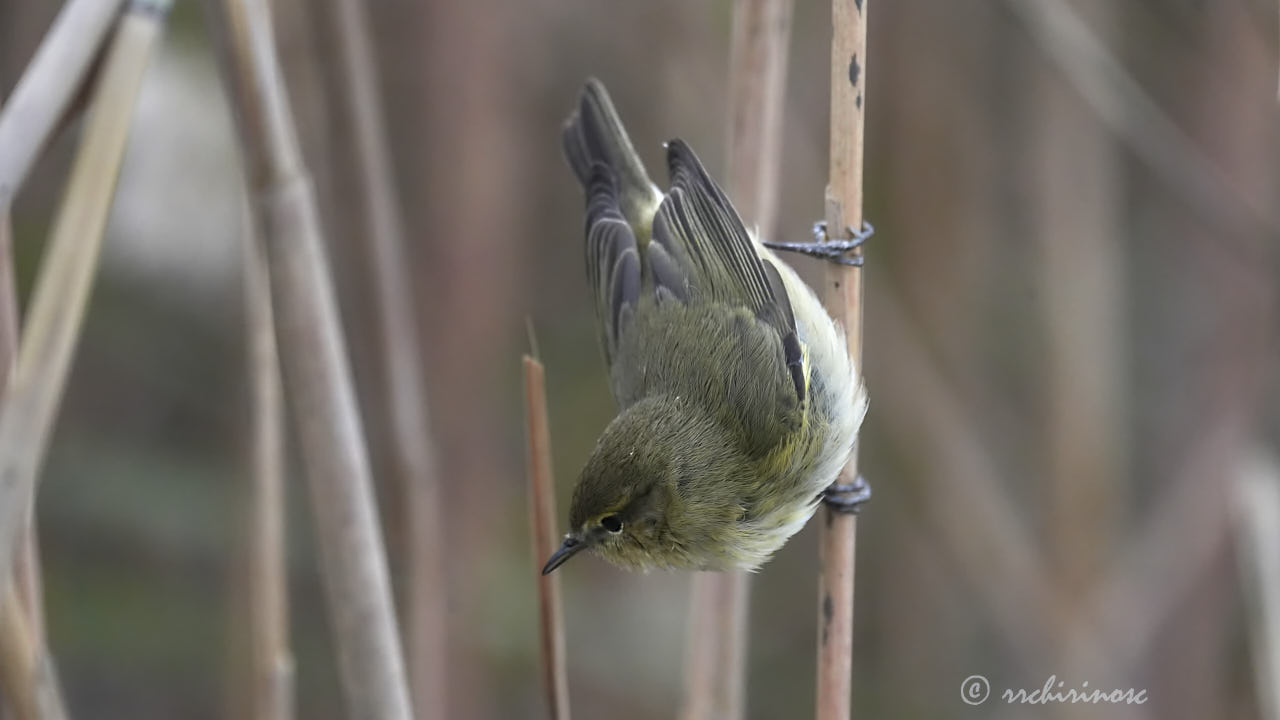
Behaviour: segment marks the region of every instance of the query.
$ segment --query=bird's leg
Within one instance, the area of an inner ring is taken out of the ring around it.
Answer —
[[[834,511],[847,514],[856,514],[871,497],[871,487],[860,473],[852,483],[834,483],[824,491],[822,497],[825,504]]]
[[[875,231],[869,222],[864,221],[861,230],[856,230],[851,227],[846,228],[847,237],[837,238],[830,238],[825,220],[814,224],[812,232],[814,238],[813,242],[802,243],[776,242],[763,242],[763,246],[776,250],[800,253],[844,265],[859,266],[863,265],[863,256],[857,250]]]

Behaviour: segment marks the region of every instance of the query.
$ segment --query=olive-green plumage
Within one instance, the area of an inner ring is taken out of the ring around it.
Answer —
[[[804,524],[850,454],[867,403],[840,332],[802,280],[755,239],[689,147],[679,139],[666,144],[671,188],[663,195],[649,179],[602,84],[589,79],[563,133],[566,156],[586,195],[586,261],[611,388],[621,412],[602,434],[578,481],[571,503],[569,535],[543,571],[548,573],[581,549],[589,549],[624,567],[756,568]]]

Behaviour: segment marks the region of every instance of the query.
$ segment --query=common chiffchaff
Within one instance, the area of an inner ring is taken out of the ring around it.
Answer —
[[[751,232],[686,143],[676,138],[665,145],[671,187],[665,194],[651,182],[602,84],[589,79],[563,132],[565,156],[585,191],[586,266],[611,386],[620,413],[604,430],[582,472],[571,501],[568,536],[542,569],[548,574],[584,548],[627,568],[669,567],[699,569],[757,568],[805,523],[851,453],[866,407],[866,397],[842,335],[812,291]]]

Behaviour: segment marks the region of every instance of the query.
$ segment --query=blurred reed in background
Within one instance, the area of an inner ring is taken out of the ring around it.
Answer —
[[[866,214],[879,230],[867,251],[866,360],[873,405],[862,438],[861,467],[877,493],[860,520],[854,711],[864,717],[975,717],[958,693],[967,675],[986,675],[994,688],[1039,688],[1051,674],[1075,685],[1147,688],[1151,702],[1107,712],[1107,718],[1267,718],[1262,620],[1278,608],[1256,599],[1252,551],[1237,559],[1233,496],[1240,480],[1276,484],[1280,405],[1277,347],[1277,7],[1259,1],[1027,0],[978,3],[900,0],[870,10]],[[579,193],[559,155],[559,126],[587,74],[606,80],[645,159],[656,168],[662,140],[684,136],[723,178],[731,6],[729,2],[598,3],[582,0],[368,3],[413,288],[442,494],[452,718],[541,717],[534,590],[529,575],[520,366],[526,315],[538,326],[562,498],[611,409],[586,296]],[[197,3],[179,3],[146,73],[96,286],[40,493],[39,518],[49,637],[72,715],[100,718],[239,717],[244,690],[229,658],[246,656],[241,588],[248,530],[239,505],[251,471],[241,260],[241,194],[231,120]],[[395,569],[405,560],[409,533],[389,479],[394,475],[368,258],[350,239],[365,231],[334,24],[315,2],[277,0],[275,27],[304,152],[316,180]],[[670,718],[680,702],[688,575],[629,575],[588,559],[563,576],[571,699],[578,717]],[[816,533],[808,528],[753,580],[747,705],[749,718],[807,717],[813,712]],[[776,223],[765,233],[800,240],[820,215],[826,172],[829,12],[825,4],[795,4]],[[289,472],[289,570],[298,718],[339,718],[342,711],[299,462]],[[19,299],[25,304],[82,125],[66,127],[12,208]],[[6,98],[58,8],[52,2],[0,0],[0,91]],[[979,712],[1026,718],[1026,708],[989,705]]]

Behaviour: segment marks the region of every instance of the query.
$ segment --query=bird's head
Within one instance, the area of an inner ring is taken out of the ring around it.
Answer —
[[[543,568],[544,574],[550,572],[581,550],[592,550],[616,565],[638,568],[667,564],[660,560],[664,533],[667,529],[668,513],[678,481],[663,442],[659,439],[622,428],[617,420],[605,432],[582,471],[572,497],[569,516],[570,530],[561,546]]]
[[[709,472],[729,471],[731,444],[713,421],[677,399],[645,400],[624,412],[606,428],[582,471],[572,497],[569,516],[570,532],[542,570],[546,575],[579,552],[590,549],[615,565],[632,569],[660,567],[703,567],[704,539],[710,529],[732,523],[733,509],[716,510],[722,499],[699,493]]]

